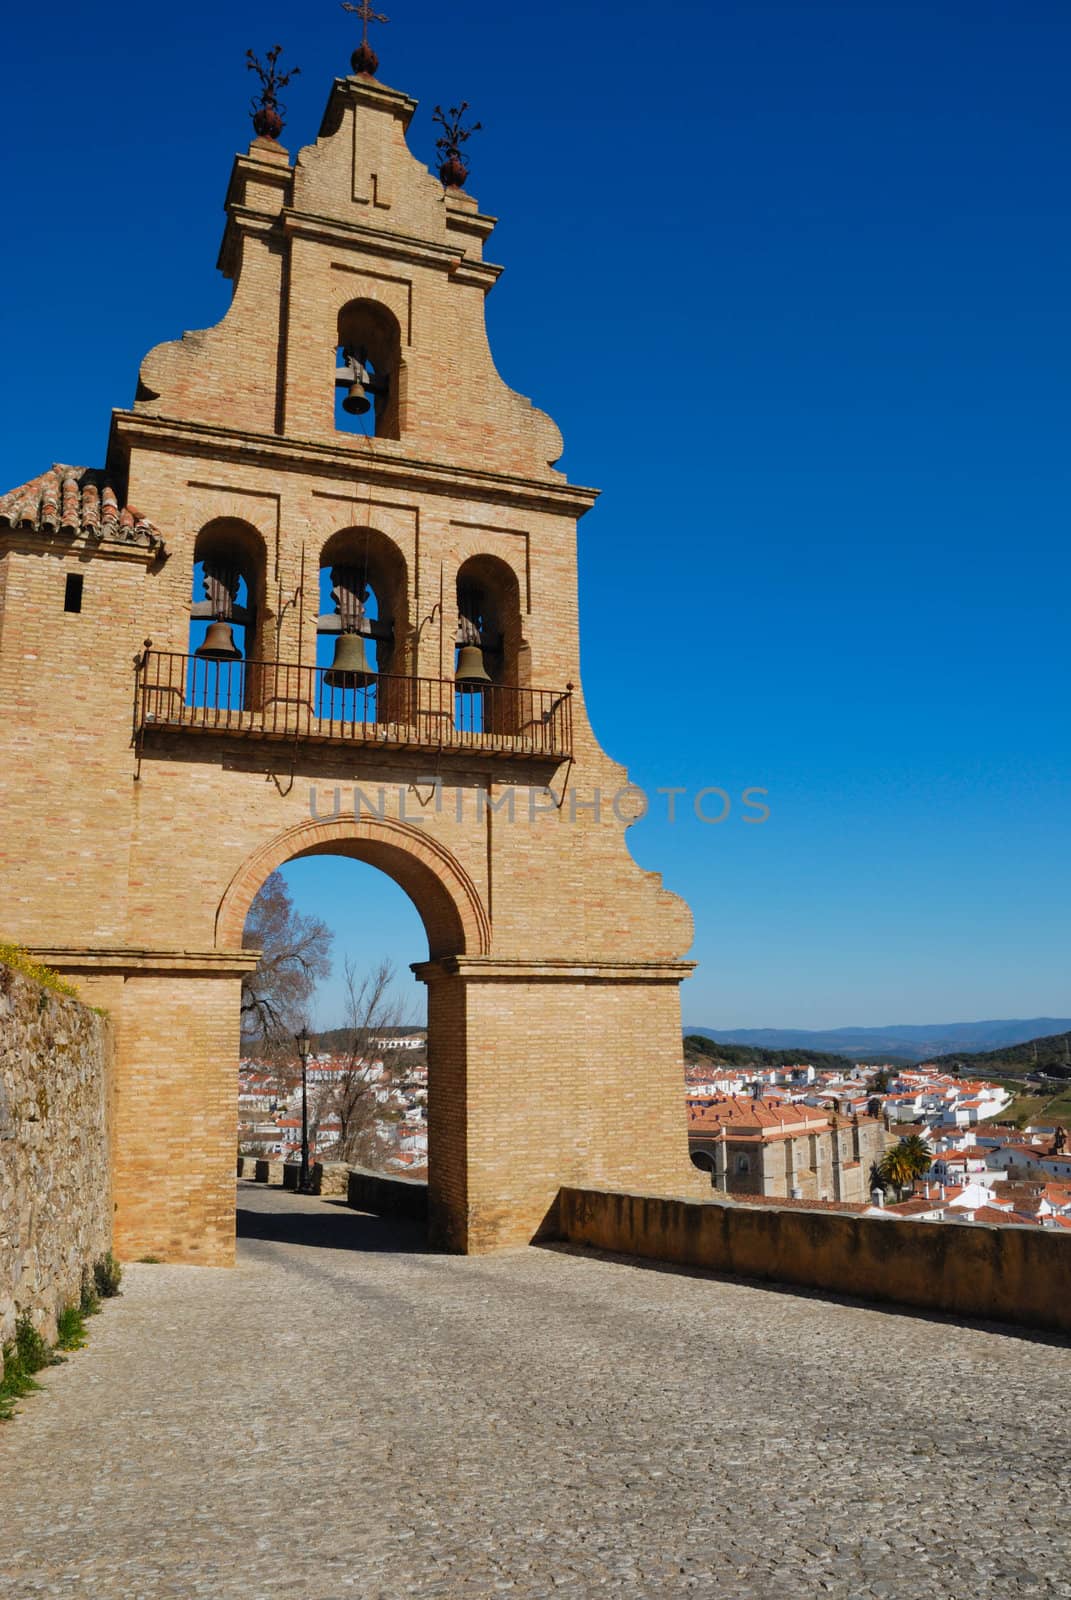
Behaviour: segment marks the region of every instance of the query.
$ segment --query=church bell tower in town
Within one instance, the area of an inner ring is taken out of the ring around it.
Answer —
[[[117,1250],[216,1265],[233,1260],[240,986],[255,957],[241,945],[247,911],[268,874],[296,857],[337,854],[374,864],[410,894],[428,935],[416,972],[428,987],[430,1228],[433,1241],[464,1252],[520,1243],[552,1230],[561,1185],[600,1185],[658,1194],[701,1193],[704,1182],[689,1164],[682,1080],[679,989],[692,930],[687,907],[633,861],[625,842],[627,774],[602,751],[588,722],[579,670],[576,526],[596,497],[555,468],[563,443],[554,421],[499,378],[488,343],[483,304],[502,270],[484,257],[495,224],[466,189],[464,110],[440,117],[442,166],[432,174],[406,145],[415,102],[379,80],[365,16],[352,73],[333,82],[317,139],[292,158],[284,146],[276,57],[268,57],[252,143],[233,163],[218,264],[234,294],[220,324],[159,345],[144,358],[131,408],[114,412],[105,467],[52,466],[0,501],[0,666],[3,814],[0,930],[70,977],[113,1021],[112,1168]]]

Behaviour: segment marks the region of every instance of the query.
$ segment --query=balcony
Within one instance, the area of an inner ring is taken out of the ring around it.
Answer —
[[[485,757],[559,762],[572,754],[571,689],[556,691],[493,685],[461,693],[453,681],[380,674],[364,685],[333,681],[331,669],[244,660],[223,661],[148,649],[136,669],[135,726],[136,734],[188,732],[265,740],[294,741],[350,746],[383,746],[401,750],[470,752]]]

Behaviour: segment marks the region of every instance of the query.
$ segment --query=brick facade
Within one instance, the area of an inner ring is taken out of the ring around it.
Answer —
[[[429,1181],[433,1236],[456,1250],[481,1250],[531,1239],[545,1222],[561,1183],[641,1184],[652,1193],[697,1193],[705,1183],[689,1164],[681,1079],[679,987],[692,928],[687,907],[632,861],[612,798],[628,781],[587,725],[579,674],[575,524],[596,498],[553,467],[563,445],[555,424],[497,377],[485,332],[484,299],[499,273],[481,254],[494,223],[465,192],[444,189],[410,154],[404,137],[414,102],[364,76],[335,81],[319,138],[292,162],[281,146],[259,138],[234,163],[220,263],[235,291],[221,324],[154,349],[143,363],[133,408],[114,412],[106,474],[76,482],[64,467],[0,502],[0,692],[3,702],[3,935],[36,948],[114,1016],[117,1038],[114,1170],[117,1248],[218,1265],[232,1260],[238,1011],[244,915],[271,867],[312,852],[345,855],[377,865],[409,892],[428,930],[429,1040]],[[509,693],[542,689],[569,696],[571,760],[535,755],[528,735],[482,733],[461,750],[414,717],[397,680],[451,680],[458,626],[458,574],[467,562],[499,627],[496,674]],[[392,672],[378,712],[395,746],[329,732],[273,667],[315,663],[320,565],[363,559],[379,604],[379,669]],[[209,547],[235,553],[253,609],[246,654],[268,665],[249,677],[243,711],[228,732],[174,723],[184,692],[145,688],[163,660],[189,652],[195,564]],[[335,428],[336,348],[360,340],[389,386],[375,437]],[[84,577],[81,611],[63,609],[69,573]]]

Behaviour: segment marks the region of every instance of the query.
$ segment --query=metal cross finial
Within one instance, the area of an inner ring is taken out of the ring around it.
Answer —
[[[375,12],[369,0],[359,0],[359,3],[350,3],[350,0],[342,0],[342,10],[358,15],[362,20],[363,27],[362,36],[362,43],[367,46],[368,42],[368,27],[370,22],[384,24],[389,23],[389,18],[385,15]]]

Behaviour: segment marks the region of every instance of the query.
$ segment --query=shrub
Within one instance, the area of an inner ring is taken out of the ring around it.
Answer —
[[[109,1250],[94,1263],[93,1272],[94,1285],[97,1293],[101,1298],[110,1298],[119,1295],[122,1269],[113,1252]]]
[[[100,1300],[95,1287],[95,1276],[93,1270],[88,1266],[84,1266],[82,1273],[80,1300],[80,1310],[84,1318],[96,1314],[100,1308]]]
[[[34,961],[25,949],[14,944],[0,941],[0,962],[36,983],[44,990],[48,990],[78,999],[78,990],[50,968]]]
[[[24,1314],[17,1319],[15,1345],[17,1364],[21,1371],[29,1376],[51,1364],[53,1360],[53,1354],[48,1344],[33,1324],[28,1315]]]
[[[80,1349],[86,1344],[87,1338],[84,1315],[79,1305],[72,1304],[61,1312],[57,1320],[57,1344],[59,1349],[64,1351]]]
[[[31,1375],[22,1372],[18,1362],[16,1343],[13,1341],[3,1346],[4,1364],[4,1375],[0,1383],[0,1421],[10,1420],[14,1413],[14,1402],[26,1394],[40,1388]]]
[[[34,1373],[51,1364],[56,1358],[26,1314],[17,1319],[15,1339],[3,1346],[4,1374],[0,1384],[0,1420],[9,1420],[14,1413],[14,1401],[40,1387],[34,1380]]]

